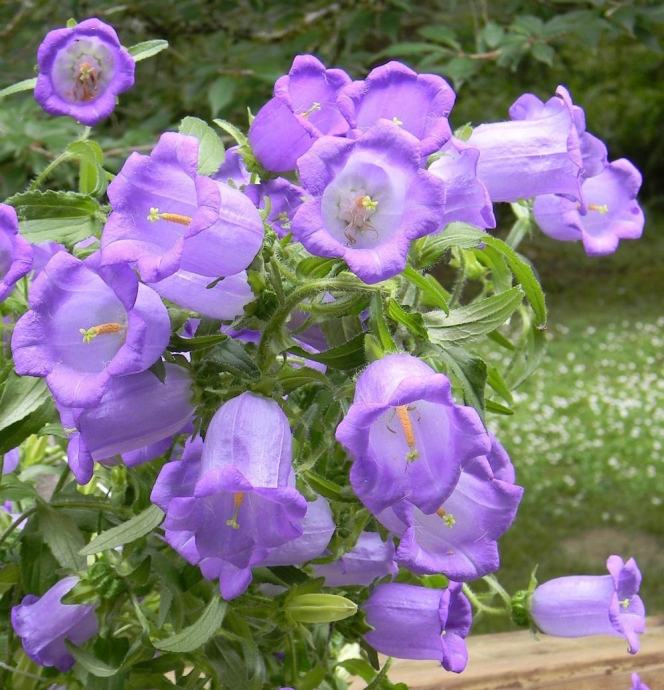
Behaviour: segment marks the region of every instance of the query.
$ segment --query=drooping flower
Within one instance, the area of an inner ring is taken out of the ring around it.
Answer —
[[[446,589],[440,590],[399,583],[387,583],[379,585],[362,607],[366,614],[367,623],[375,629],[365,635],[366,640],[379,652],[397,658],[423,660],[427,659],[439,661],[446,670],[459,673],[465,669],[468,655],[465,640],[472,623],[472,613],[470,604],[462,592],[460,583],[450,582]]]
[[[643,232],[644,216],[637,199],[642,180],[640,172],[627,159],[620,159],[611,163],[599,174],[583,181],[582,190],[582,205],[558,195],[544,195],[536,198],[533,209],[535,218],[543,232],[554,239],[565,241],[581,241],[588,256],[611,254],[616,250],[621,239],[638,239]]]
[[[20,459],[20,448],[15,448],[4,454],[2,470],[2,474],[7,474],[11,473],[17,469]]]
[[[30,271],[32,265],[33,255],[31,244],[19,234],[18,220],[14,208],[6,204],[0,203],[0,302],[4,301],[13,289],[16,282]]]
[[[61,251],[67,251],[64,245],[51,241],[47,241],[32,245],[33,255],[32,270],[32,277],[35,278],[43,270],[54,255]]]
[[[497,541],[512,524],[524,490],[508,479],[501,479],[496,475],[507,476],[514,472],[502,464],[504,450],[493,438],[494,449],[487,456],[474,458],[465,464],[458,482],[451,494],[433,514],[426,514],[405,500],[381,513],[378,518],[390,530],[401,537],[396,557],[397,562],[416,573],[444,574],[455,581],[467,581],[481,577],[497,570],[500,562]]]
[[[279,178],[268,180],[260,184],[247,186],[244,191],[258,208],[269,198],[270,210],[267,220],[279,237],[283,237],[290,232],[293,218],[297,209],[301,206],[305,192],[302,188],[290,182],[284,178]]]
[[[581,107],[573,104],[570,94],[564,86],[558,86],[554,97],[543,103],[535,94],[527,93],[518,98],[509,109],[509,115],[512,120],[533,120],[545,118],[556,113],[559,107],[559,101],[562,100],[572,112],[574,124],[579,140],[583,163],[582,174],[584,178],[591,177],[602,172],[607,164],[607,152],[606,145],[598,138],[586,131],[585,113]]]
[[[176,461],[164,465],[153,490],[152,500],[167,511],[164,525],[167,540],[182,553],[187,551],[208,579],[219,579],[221,595],[230,600],[245,591],[251,579],[251,568],[264,560],[272,549],[301,536],[303,519],[307,510],[306,501],[295,488],[295,478],[291,463],[291,431],[286,417],[276,402],[247,392],[226,402],[217,412],[209,425],[199,461],[193,452],[188,461]]]
[[[170,322],[167,311],[158,295],[148,287],[140,283],[129,266],[100,267],[98,253],[82,261],[65,252],[58,252],[34,281],[30,290],[30,310],[20,318],[15,327],[12,344],[15,368],[18,374],[44,377],[58,403],[67,407],[88,407],[98,404],[114,378],[145,371],[160,357],[170,338]]]
[[[325,586],[338,587],[360,585],[365,586],[384,576],[397,574],[398,567],[395,561],[395,551],[392,539],[383,540],[378,532],[361,532],[356,545],[339,559],[333,562],[314,566],[315,577],[325,577]]]
[[[420,167],[421,155],[419,143],[413,136],[390,122],[382,121],[355,140],[326,137],[320,139],[298,162],[301,184],[314,198],[302,204],[295,215],[292,226],[293,235],[312,253],[319,256],[343,258],[355,274],[367,283],[374,283],[396,275],[405,267],[410,241],[439,230],[444,211],[444,183]]]
[[[86,125],[95,125],[110,115],[115,108],[117,95],[129,89],[134,85],[135,62],[127,50],[120,44],[117,34],[112,27],[96,18],[90,18],[70,28],[63,28],[50,31],[39,46],[38,57],[39,72],[34,94],[37,101],[46,112],[52,115],[67,115]]]
[[[512,202],[544,194],[563,194],[575,200],[580,199],[580,186],[584,167],[580,142],[571,105],[564,98],[556,97],[547,103],[547,111],[540,117],[485,124],[475,127],[467,143],[480,151],[476,174],[487,188],[492,202],[507,201]]]
[[[630,690],[650,690],[649,686],[644,683],[640,678],[639,674],[633,672],[631,679],[632,684]]]
[[[496,224],[491,199],[485,185],[477,176],[477,166],[480,153],[478,149],[468,145],[453,136],[441,147],[438,158],[428,167],[428,171],[445,182],[445,211],[441,224],[441,228],[452,222],[463,222],[482,228],[493,228]]]
[[[180,270],[212,278],[236,275],[249,265],[262,244],[263,228],[258,211],[244,194],[228,185],[197,174],[199,144],[197,138],[168,132],[161,136],[150,157],[133,152],[107,190],[113,210],[102,234],[102,259],[104,264],[134,262],[145,282],[156,283]]]
[[[341,90],[338,99],[339,109],[350,124],[353,135],[360,135],[382,119],[389,120],[415,136],[420,142],[422,155],[427,155],[437,150],[452,135],[447,119],[455,101],[455,92],[441,76],[430,74],[418,74],[399,61],[391,61],[372,70],[364,80],[351,82]]]
[[[328,69],[313,55],[297,55],[288,74],[281,77],[275,83],[273,97],[257,113],[251,125],[248,136],[253,152],[260,163],[269,171],[284,172],[294,170],[299,157],[307,151],[317,139],[324,135],[343,136],[348,132],[349,125],[339,111],[336,101],[340,89],[350,82],[350,77],[341,69]]]
[[[76,661],[65,645],[65,639],[78,647],[98,633],[97,619],[92,605],[65,605],[60,601],[78,583],[78,577],[70,576],[59,581],[40,597],[33,595],[26,595],[20,604],[13,607],[11,611],[11,621],[14,631],[21,640],[23,648],[28,657],[41,666],[55,667],[62,672],[68,671]]]
[[[144,448],[180,432],[192,421],[194,412],[192,404],[193,391],[190,375],[184,368],[166,362],[165,367],[166,376],[163,383],[150,371],[132,375],[113,378],[106,392],[97,405],[91,408],[69,408],[60,406],[59,410],[63,428],[75,431],[70,438],[67,451],[69,464],[78,482],[85,485],[92,476],[94,462],[103,460]]]
[[[129,467],[133,467],[141,465],[151,461],[165,454],[170,449],[173,444],[174,436],[169,436],[141,448],[122,453],[122,462]]]
[[[238,189],[239,189],[250,183],[251,176],[246,167],[238,146],[234,146],[226,149],[224,160],[217,171],[211,176],[214,179],[227,184]]]
[[[645,631],[645,611],[643,603],[638,594],[642,574],[633,558],[625,562],[618,556],[612,554],[607,561],[608,576],[568,576],[547,581],[536,588],[532,595],[530,613],[537,627],[546,634],[564,637],[579,637],[593,635],[603,635],[622,636],[628,643],[628,649],[631,654],[637,653],[640,645],[639,635]]]
[[[476,411],[469,407],[456,405],[452,399],[450,382],[445,375],[438,373],[418,358],[405,353],[389,355],[370,364],[358,379],[353,404],[336,430],[336,438],[349,452],[354,460],[350,477],[354,491],[373,513],[377,514],[405,498],[426,513],[434,513],[451,493],[459,480],[461,467],[467,462],[490,451],[490,439]]]

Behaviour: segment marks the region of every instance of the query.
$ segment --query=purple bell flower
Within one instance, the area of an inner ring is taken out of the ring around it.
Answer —
[[[225,152],[225,157],[223,162],[219,168],[211,177],[216,180],[239,189],[250,183],[251,176],[244,163],[244,160],[239,151],[239,146],[234,146],[229,148]]]
[[[20,461],[20,448],[15,448],[4,454],[3,463],[2,474],[8,474],[14,472],[18,466]]]
[[[465,669],[468,656],[465,641],[472,623],[472,613],[470,604],[462,592],[460,583],[449,582],[449,586],[443,590],[398,583],[379,584],[362,608],[366,612],[367,623],[375,629],[365,635],[365,639],[379,652],[396,658],[420,660],[438,660],[446,670],[460,673]]]
[[[78,583],[78,577],[70,576],[59,581],[40,597],[29,595],[25,596],[20,604],[13,607],[11,611],[11,621],[14,631],[21,640],[24,651],[31,660],[42,666],[55,667],[61,672],[65,672],[73,667],[75,660],[66,647],[65,640],[79,646],[98,633],[97,619],[92,605],[65,605],[60,601]]]
[[[355,274],[367,283],[374,283],[392,277],[403,270],[411,240],[440,230],[445,195],[443,182],[420,167],[421,155],[419,143],[413,136],[390,122],[382,121],[355,140],[326,137],[319,140],[298,162],[301,184],[315,198],[304,202],[295,215],[292,228],[293,235],[314,255],[343,258]]]
[[[193,451],[187,460],[171,462],[163,467],[152,493],[152,500],[167,511],[164,525],[167,540],[181,553],[186,550],[192,559],[200,558],[199,565],[206,579],[220,579],[220,592],[225,599],[232,599],[245,591],[251,580],[251,568],[263,561],[274,548],[303,535],[303,521],[308,504],[295,488],[295,478],[291,463],[292,441],[288,420],[276,402],[247,392],[226,402],[217,412],[210,423],[200,458]]]
[[[150,371],[132,375],[113,378],[106,392],[97,405],[91,408],[69,408],[60,406],[59,410],[63,427],[75,430],[68,443],[68,462],[78,482],[84,484],[91,480],[94,462],[142,449],[179,433],[192,421],[194,413],[192,402],[193,395],[191,378],[187,370],[177,365],[165,363],[166,376],[163,383]]]
[[[102,258],[104,264],[135,262],[143,280],[150,283],[159,281],[180,270],[211,278],[234,275],[248,267],[262,244],[263,226],[258,211],[244,194],[228,185],[197,174],[199,144],[196,138],[174,133],[164,133],[149,157],[133,152],[107,190],[113,210],[102,234]]]
[[[442,77],[431,74],[418,74],[397,60],[372,69],[365,80],[352,82],[342,89],[338,98],[339,109],[350,124],[353,135],[358,136],[383,119],[391,121],[416,137],[420,142],[422,155],[427,155],[437,150],[452,135],[447,119],[455,101],[455,92]]]
[[[640,676],[636,673],[632,673],[631,680],[632,684],[630,690],[650,690],[649,686],[644,683],[640,678]]]
[[[398,572],[398,567],[395,561],[395,552],[394,543],[390,537],[385,542],[377,532],[361,532],[356,545],[339,559],[333,562],[314,566],[315,577],[325,577],[325,585],[329,587],[360,586],[368,586],[377,579],[388,575],[395,576]]]
[[[641,174],[627,159],[619,159],[609,164],[600,174],[585,180],[582,185],[582,205],[556,195],[545,195],[536,197],[533,210],[536,221],[546,235],[561,241],[582,241],[587,254],[593,256],[610,254],[616,250],[621,239],[638,239],[643,233],[644,215],[636,199],[642,182]]]
[[[258,161],[268,170],[274,172],[286,172],[294,170],[298,159],[323,135],[344,136],[350,127],[340,112],[336,102],[340,89],[351,81],[349,76],[341,69],[328,69],[313,55],[297,55],[288,74],[281,77],[275,83],[273,97],[259,110],[251,124],[248,137],[253,151]]]
[[[557,111],[560,100],[564,101],[573,114],[574,123],[579,139],[583,163],[582,175],[587,178],[601,173],[607,164],[607,150],[605,144],[598,138],[586,131],[585,113],[582,108],[573,104],[570,94],[564,86],[557,86],[556,95],[546,102],[542,102],[538,97],[533,94],[527,93],[518,98],[509,109],[510,119],[515,120],[533,120],[545,118]]]
[[[38,57],[39,74],[34,94],[41,107],[50,115],[67,115],[86,125],[93,126],[108,117],[115,108],[117,95],[131,88],[134,83],[135,62],[127,50],[120,44],[117,34],[112,27],[96,18],[90,18],[70,28],[63,28],[50,31],[39,46]]]
[[[61,251],[67,251],[65,246],[52,241],[47,241],[32,245],[33,252],[32,275],[33,279],[37,277],[43,270],[54,255]]]
[[[494,460],[492,452],[486,457],[474,458],[466,463],[456,486],[451,494],[433,514],[425,514],[406,500],[380,514],[377,518],[390,530],[401,537],[396,558],[398,563],[419,574],[444,574],[455,581],[469,581],[496,571],[500,564],[497,540],[512,524],[524,490],[511,481],[497,478],[493,469],[495,465],[498,474],[505,476],[510,471],[500,467],[503,450],[501,446]]]
[[[19,234],[18,220],[14,208],[6,204],[0,203],[0,302],[4,301],[11,292],[16,282],[28,273],[32,267],[33,255],[32,245]]]
[[[639,651],[639,635],[645,631],[645,611],[643,603],[638,594],[642,574],[633,558],[625,562],[618,556],[612,554],[607,561],[608,576],[570,576],[553,579],[538,586],[532,594],[530,614],[539,629],[546,634],[564,637],[579,637],[593,635],[603,635],[622,636],[628,643],[628,650],[632,655]]]
[[[452,136],[439,151],[439,156],[429,167],[428,171],[445,182],[445,211],[441,224],[441,228],[452,222],[463,222],[481,228],[494,228],[496,224],[491,199],[485,185],[477,176],[477,166],[480,154],[479,150]]]
[[[168,436],[156,442],[135,450],[129,451],[121,455],[123,463],[129,467],[135,467],[149,462],[165,454],[172,447],[174,440],[174,436]]]
[[[296,211],[302,205],[305,190],[283,178],[279,177],[256,185],[249,185],[244,191],[258,208],[267,196],[270,201],[270,212],[267,219],[279,237],[283,237],[291,231],[292,221]]]
[[[556,97],[547,102],[547,108],[541,117],[486,124],[475,127],[467,143],[480,151],[476,174],[486,187],[493,202],[504,201],[512,202],[544,194],[563,194],[577,201],[580,197],[580,185],[584,168],[580,140],[571,103],[560,97]]]
[[[89,407],[98,404],[114,378],[145,371],[156,362],[167,345],[170,335],[170,322],[167,311],[158,295],[148,287],[139,283],[133,271],[126,265],[103,268],[99,267],[99,255],[95,254],[82,261],[65,252],[57,252],[33,283],[30,290],[30,309],[17,322],[12,339],[15,368],[18,374],[44,377],[58,404],[68,407]]]
[[[405,353],[389,355],[370,364],[357,380],[354,401],[336,432],[336,439],[348,450],[354,461],[350,475],[351,483],[355,492],[365,505],[376,515],[405,498],[426,513],[434,513],[451,493],[459,480],[462,466],[472,459],[490,452],[490,439],[476,411],[469,407],[456,405],[452,397],[450,382],[445,375],[437,373],[420,359]]]

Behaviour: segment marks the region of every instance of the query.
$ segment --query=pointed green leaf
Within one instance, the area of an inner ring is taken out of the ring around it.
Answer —
[[[155,39],[138,43],[132,46],[127,49],[130,54],[136,62],[149,58],[161,52],[169,47],[168,41],[161,39]]]
[[[116,675],[120,671],[120,667],[112,667],[99,659],[91,653],[73,644],[67,640],[65,640],[68,650],[76,660],[87,671],[94,676],[100,678],[109,678]]]
[[[202,175],[209,175],[217,171],[219,167],[224,160],[225,156],[224,146],[220,138],[212,127],[202,120],[196,117],[188,116],[183,119],[178,130],[181,134],[193,136],[199,140],[198,172]]]
[[[197,621],[171,637],[153,642],[153,646],[161,651],[182,653],[194,651],[199,648],[215,635],[221,626],[227,609],[227,604],[215,595]]]
[[[67,515],[44,504],[40,504],[37,511],[41,533],[44,540],[49,547],[53,555],[62,567],[73,571],[83,568],[85,564],[85,558],[79,554],[85,543],[83,535],[74,520]]]
[[[132,542],[148,534],[161,523],[164,517],[163,511],[156,505],[151,506],[129,520],[117,526],[102,532],[78,552],[84,556],[91,555]]]

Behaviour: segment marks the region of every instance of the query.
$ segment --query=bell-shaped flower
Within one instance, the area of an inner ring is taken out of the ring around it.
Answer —
[[[239,189],[250,183],[251,176],[247,169],[242,156],[240,153],[239,146],[234,146],[226,149],[224,160],[217,171],[211,176],[214,179]]]
[[[351,82],[341,90],[338,99],[339,109],[350,124],[352,135],[359,136],[382,119],[391,121],[420,140],[421,153],[425,156],[437,150],[452,136],[447,118],[455,102],[455,93],[448,83],[440,76],[432,74],[418,74],[402,63],[393,60],[372,70],[364,80]]]
[[[15,284],[31,270],[33,259],[33,252],[31,244],[19,234],[18,220],[14,208],[6,204],[0,203],[0,302],[4,301],[11,292]]]
[[[465,641],[472,623],[472,612],[470,604],[462,592],[460,583],[449,582],[448,588],[442,590],[398,583],[379,584],[362,607],[366,615],[367,623],[375,629],[365,634],[366,641],[379,652],[388,656],[405,659],[439,661],[446,670],[459,673],[465,669],[468,657]]]
[[[251,147],[258,161],[268,170],[274,172],[286,172],[294,170],[298,159],[323,135],[344,136],[350,127],[337,107],[337,96],[341,88],[351,81],[349,76],[341,69],[328,69],[313,55],[297,55],[288,74],[281,77],[275,83],[273,97],[259,110],[251,124],[248,136]]]
[[[377,532],[362,532],[353,548],[339,559],[333,562],[314,566],[315,577],[325,577],[325,586],[332,587],[357,586],[366,586],[378,579],[388,575],[395,576],[399,570],[395,560],[395,550],[393,540],[389,537],[385,542]]]
[[[336,438],[348,451],[354,460],[350,475],[351,483],[356,494],[375,515],[405,498],[426,513],[434,513],[453,491],[465,463],[490,451],[490,439],[476,411],[469,407],[456,405],[452,397],[449,379],[416,357],[405,353],[389,355],[370,364],[358,378],[353,403],[336,430]]]
[[[480,151],[476,174],[486,187],[493,202],[505,201],[512,202],[545,194],[563,194],[575,200],[580,199],[580,185],[584,168],[580,140],[571,103],[562,98],[556,97],[547,103],[547,111],[540,117],[485,124],[475,127],[467,143]]]
[[[160,381],[154,373],[148,371],[132,375],[113,378],[106,392],[97,405],[91,408],[75,408],[59,407],[61,421],[64,428],[73,432],[68,445],[68,462],[78,482],[85,485],[92,477],[94,461],[101,461],[144,448],[179,433],[189,425],[194,416],[192,382],[188,371],[177,365],[165,363],[165,381]]]
[[[637,200],[642,180],[640,172],[627,159],[620,159],[611,163],[599,174],[583,181],[581,190],[582,200],[578,203],[557,195],[544,195],[536,198],[533,209],[535,220],[546,235],[561,241],[581,241],[587,254],[593,256],[614,253],[621,239],[638,239],[642,235],[644,224],[644,215]]]
[[[606,145],[598,138],[586,131],[585,113],[581,107],[573,104],[570,94],[564,86],[558,86],[554,97],[543,103],[535,94],[527,93],[518,98],[509,109],[509,115],[512,120],[533,120],[545,118],[556,112],[559,107],[559,100],[564,101],[572,113],[575,126],[579,140],[583,163],[582,176],[589,177],[600,174],[607,164],[607,152]]]
[[[35,98],[43,109],[51,115],[67,115],[86,125],[92,126],[108,117],[115,108],[117,95],[131,88],[134,83],[135,61],[126,49],[120,44],[117,34],[112,27],[96,18],[90,18],[71,27],[50,31],[39,46],[37,58],[39,71],[34,93]]]
[[[265,181],[260,184],[247,186],[244,191],[257,207],[262,206],[266,199],[269,199],[269,213],[267,220],[279,237],[283,237],[291,231],[292,221],[296,211],[301,205],[306,192],[302,188],[281,177]]]
[[[442,180],[445,184],[445,211],[441,223],[441,228],[452,222],[463,222],[481,228],[494,228],[496,224],[491,199],[485,185],[477,176],[477,166],[480,153],[478,149],[468,145],[453,136],[441,148],[436,159],[428,168],[429,172]]]
[[[251,579],[251,568],[267,557],[271,549],[302,536],[307,503],[295,488],[295,478],[291,463],[292,440],[287,418],[276,402],[247,392],[224,403],[210,422],[199,460],[171,462],[164,466],[153,491],[152,501],[166,508],[165,527],[168,541],[179,549],[189,548],[192,559],[197,559],[205,578],[220,579],[221,596],[230,599],[244,592]]]
[[[500,459],[489,456],[475,458],[465,463],[458,482],[451,494],[433,514],[426,514],[406,500],[384,511],[378,517],[382,524],[401,537],[396,557],[398,563],[419,574],[444,574],[455,581],[469,581],[497,571],[500,561],[497,541],[512,524],[524,490],[509,480],[499,479],[491,466],[496,466],[498,475],[506,476],[510,470],[499,468]]]
[[[144,281],[154,283],[180,270],[209,277],[209,282],[218,277],[234,275],[247,268],[262,245],[263,227],[258,211],[244,194],[226,184],[197,174],[199,143],[196,138],[176,133],[164,133],[149,157],[133,152],[107,190],[112,210],[102,235],[102,259],[104,264],[134,262]]]
[[[61,672],[66,672],[74,665],[75,659],[66,647],[66,640],[78,647],[98,633],[98,624],[93,605],[73,605],[63,604],[61,600],[78,583],[78,577],[70,576],[59,581],[40,597],[33,595],[26,595],[20,603],[11,609],[11,623],[16,634],[20,639],[26,655],[37,664],[46,667],[55,667]]]
[[[9,451],[5,453],[3,457],[2,474],[8,474],[14,472],[18,466],[20,461],[20,448],[14,448]]]
[[[374,283],[392,277],[404,269],[411,240],[440,230],[444,210],[444,183],[420,167],[421,155],[419,143],[414,137],[393,123],[382,121],[355,140],[326,137],[320,139],[298,162],[301,184],[314,199],[303,202],[293,219],[292,233],[313,255],[343,258],[355,274],[367,283]]]
[[[637,653],[640,645],[639,635],[645,631],[645,611],[643,603],[638,594],[641,582],[641,574],[634,558],[624,562],[619,556],[613,555],[607,559],[608,576],[570,576],[553,579],[538,586],[533,593],[530,603],[530,614],[537,627],[546,634],[563,637],[578,637],[594,635],[622,636],[628,643],[628,649],[631,654]]]
[[[167,311],[158,295],[146,285],[140,284],[129,266],[99,267],[99,254],[92,255],[84,262],[65,252],[57,252],[34,281],[30,290],[30,310],[21,317],[15,326],[12,343],[15,368],[18,374],[44,377],[58,404],[68,407],[88,407],[97,405],[115,378],[145,371],[156,362],[168,343],[170,335],[170,322]]]
[[[633,673],[631,677],[631,682],[632,684],[630,690],[650,690],[650,687],[643,682],[640,677],[638,673]]]

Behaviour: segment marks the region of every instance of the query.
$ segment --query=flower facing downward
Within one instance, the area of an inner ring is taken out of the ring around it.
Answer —
[[[20,375],[43,376],[58,403],[67,407],[89,407],[98,404],[113,378],[147,370],[161,356],[170,336],[170,323],[167,311],[158,295],[148,287],[138,282],[134,273],[128,266],[101,268],[98,253],[82,261],[65,252],[57,252],[32,284],[30,292],[30,310],[18,320],[12,338],[12,348],[16,370]]]
[[[98,19],[92,17],[71,28],[56,29],[48,33],[39,47],[38,54],[39,73],[35,90],[35,98],[46,112],[53,115],[67,115],[91,127],[109,116],[115,107],[117,95],[131,88],[134,82],[135,61],[121,44],[114,29]]]
[[[439,661],[446,670],[461,673],[467,664],[467,651],[465,641],[472,623],[472,613],[470,604],[462,592],[460,583],[450,582],[447,589],[441,590],[399,583],[388,583],[379,585],[363,606],[368,623],[375,629],[365,635],[366,640],[378,651],[386,655],[398,658],[420,660],[429,659]]]
[[[377,514],[405,498],[425,513],[434,513],[457,485],[463,463],[490,451],[490,439],[478,415],[472,408],[456,405],[452,399],[450,383],[445,375],[437,373],[421,360],[408,354],[392,354],[370,364],[358,379],[353,404],[336,430],[336,438],[349,452],[354,461],[350,476],[354,492],[373,513]]]
[[[533,210],[536,221],[546,235],[561,241],[582,241],[587,255],[604,255],[612,253],[616,250],[621,239],[638,239],[643,232],[644,216],[637,199],[642,180],[640,172],[627,159],[619,159],[607,165],[601,173],[584,181],[581,189],[582,197],[581,204],[556,195],[545,195],[536,197]]]
[[[343,258],[355,274],[367,283],[374,283],[395,276],[405,267],[410,241],[440,229],[444,210],[444,183],[420,167],[421,155],[419,143],[413,136],[390,122],[382,121],[355,140],[326,137],[319,140],[298,162],[301,184],[314,198],[302,204],[295,215],[292,226],[293,236],[312,253],[319,256]]]
[[[33,259],[33,252],[30,243],[19,234],[18,227],[18,220],[14,208],[6,204],[0,204],[0,303],[11,293],[16,282],[30,271]]]
[[[75,664],[75,659],[66,648],[65,640],[79,646],[98,633],[98,625],[93,605],[65,605],[60,600],[78,583],[78,578],[73,576],[62,579],[41,596],[27,595],[19,605],[13,607],[11,611],[11,621],[15,632],[21,640],[24,650],[28,657],[41,666],[55,667],[62,672],[68,671]]]
[[[650,690],[649,686],[644,683],[640,678],[640,676],[636,673],[632,673],[631,680],[632,684],[630,690]]]
[[[546,634],[564,637],[578,637],[592,635],[603,635],[622,636],[628,643],[628,650],[632,655],[639,651],[639,635],[645,631],[645,611],[643,603],[638,594],[641,581],[641,574],[634,558],[624,562],[619,556],[613,555],[607,559],[608,576],[570,576],[553,579],[538,586],[533,593],[531,601],[531,616],[538,628]]]
[[[339,109],[351,125],[353,134],[359,135],[382,119],[389,120],[420,140],[422,155],[428,155],[438,149],[451,135],[447,118],[455,101],[455,93],[442,77],[431,74],[418,74],[397,60],[372,69],[365,80],[352,82],[342,89],[338,98]]]

